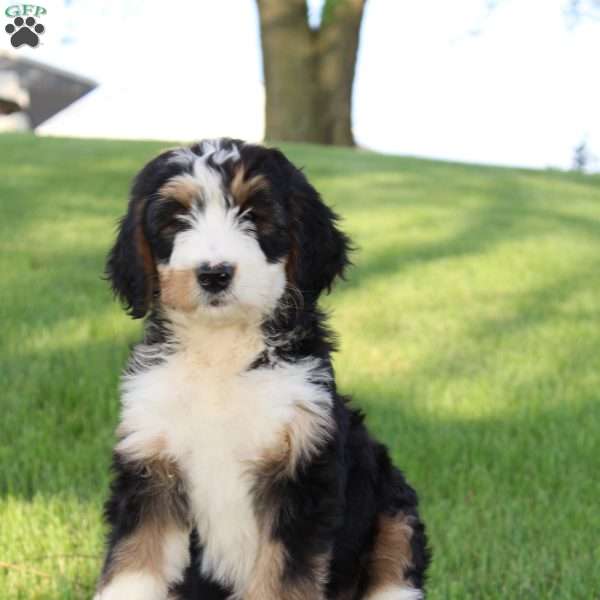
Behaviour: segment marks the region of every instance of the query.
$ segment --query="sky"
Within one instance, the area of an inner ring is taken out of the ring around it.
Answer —
[[[359,145],[382,152],[481,163],[535,167],[570,168],[575,146],[584,141],[597,160],[596,170],[600,170],[600,81],[598,63],[600,52],[600,21],[585,21],[574,27],[564,14],[565,0],[501,0],[495,10],[489,10],[487,0],[367,0],[356,73],[353,116],[355,136]],[[122,132],[124,136],[180,139],[224,134],[259,139],[264,127],[261,54],[255,0],[70,0],[42,0],[49,13],[43,19],[46,29],[41,47],[17,52],[91,77],[102,85],[79,109],[77,126],[91,131]],[[315,22],[320,1],[310,1],[311,17]],[[1,47],[8,47],[5,35]]]

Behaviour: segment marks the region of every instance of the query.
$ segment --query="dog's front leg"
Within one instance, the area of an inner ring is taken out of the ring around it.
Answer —
[[[291,558],[283,543],[273,539],[263,540],[250,585],[243,600],[325,600],[325,588],[329,567],[330,553],[326,551],[300,560]]]
[[[336,473],[336,446],[335,439],[322,436],[311,449],[312,454],[306,450],[306,432],[308,428],[305,424],[301,429],[289,431],[280,445],[263,458],[256,468],[255,505],[261,531],[260,549],[249,585],[243,600],[325,600],[334,535],[338,522],[338,508],[340,504],[340,488]]]
[[[112,485],[112,493],[105,510],[106,518],[110,527],[107,556],[94,600],[166,600],[170,586],[180,580],[189,561],[189,525],[187,501],[176,465],[165,459],[156,458],[149,460],[127,460],[115,454],[114,462],[115,478]]]

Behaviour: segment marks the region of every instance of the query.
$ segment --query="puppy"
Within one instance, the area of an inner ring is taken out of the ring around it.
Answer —
[[[107,263],[107,274],[114,290],[133,318],[145,318],[144,339],[134,349],[122,379],[122,407],[113,462],[114,478],[105,514],[109,529],[106,557],[95,600],[415,600],[424,598],[424,577],[429,558],[424,528],[417,512],[417,497],[399,470],[392,466],[386,448],[367,433],[362,416],[337,392],[331,360],[332,338],[316,302],[348,265],[349,239],[337,228],[337,219],[302,173],[279,151],[227,138],[168,151],[149,162],[135,178],[127,211]]]

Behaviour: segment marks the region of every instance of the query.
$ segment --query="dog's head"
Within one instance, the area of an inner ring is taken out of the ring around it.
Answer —
[[[341,275],[347,263],[348,238],[336,228],[337,217],[323,202],[304,176],[279,150],[224,139],[204,141],[189,148],[169,150],[148,163],[135,178],[127,212],[121,223],[116,242],[108,257],[107,272],[114,290],[134,318],[141,318],[154,306],[159,305],[197,318],[243,319],[252,316],[266,317],[276,308],[286,289],[294,289],[302,293],[304,306],[314,305],[322,291],[330,288],[336,276]]]

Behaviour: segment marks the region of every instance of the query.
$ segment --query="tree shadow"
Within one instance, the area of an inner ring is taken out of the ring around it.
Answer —
[[[459,202],[456,211],[465,215],[455,232],[445,239],[433,239],[414,244],[406,244],[402,239],[402,232],[398,231],[398,237],[384,246],[364,253],[359,249],[354,258],[354,266],[347,280],[340,285],[341,293],[369,284],[371,280],[399,274],[410,268],[444,260],[478,255],[488,252],[506,242],[523,241],[554,233],[558,227],[600,241],[600,220],[558,210],[545,205],[542,199],[530,199],[528,187],[521,182],[518,176],[508,172],[502,178],[479,182],[476,192],[483,195],[478,208],[466,207]],[[434,206],[440,208],[440,199],[426,200],[421,195],[416,199],[400,199],[394,209],[400,211],[404,208],[419,208],[426,211]],[[452,197],[471,194],[474,190],[471,182],[464,182],[453,186]],[[443,228],[445,215],[441,212],[432,222],[433,227]],[[416,179],[403,191],[410,196],[414,187],[420,189],[420,182]],[[447,210],[453,209],[445,203]]]

